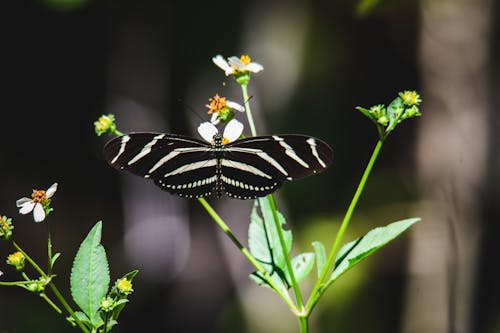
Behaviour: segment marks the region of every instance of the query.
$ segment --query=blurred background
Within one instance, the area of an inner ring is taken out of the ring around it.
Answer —
[[[270,291],[256,286],[247,278],[252,268],[209,218],[197,201],[173,197],[144,180],[116,172],[104,162],[101,149],[108,138],[95,136],[92,123],[103,113],[114,113],[122,132],[144,130],[193,135],[200,116],[205,117],[207,99],[217,93],[235,101],[243,102],[238,86],[210,61],[213,56],[248,54],[266,69],[251,78],[250,91],[259,133],[304,133],[322,138],[335,149],[334,165],[324,174],[285,185],[277,195],[278,204],[294,231],[295,253],[312,250],[311,241],[319,239],[329,248],[378,137],[374,126],[353,108],[391,102],[402,89],[419,90],[424,101],[420,108],[424,116],[401,124],[385,144],[344,240],[350,241],[375,227],[412,216],[424,218],[406,234],[345,275],[326,293],[311,317],[311,332],[500,332],[499,203],[500,161],[498,152],[500,119],[496,114],[499,86],[499,4],[492,0],[454,0],[244,1],[186,1],[23,0],[2,2],[4,90],[0,136],[0,213],[14,218],[16,240],[41,263],[45,262],[45,226],[34,223],[31,216],[18,215],[14,200],[30,194],[33,188],[46,189],[54,182],[60,183],[50,218],[54,251],[63,253],[56,266],[58,286],[69,299],[69,271],[79,244],[96,221],[103,220],[103,244],[107,251],[113,281],[133,269],[139,269],[130,303],[121,316],[119,332],[134,332],[153,324],[158,332],[298,332],[296,320]],[[39,298],[19,288],[0,288],[0,333],[75,332]],[[245,241],[252,202],[209,199],[236,234]],[[17,280],[17,274],[0,259],[1,280]],[[6,242],[0,243],[0,258],[4,258],[14,250]],[[312,281],[303,282],[305,296],[311,289]]]

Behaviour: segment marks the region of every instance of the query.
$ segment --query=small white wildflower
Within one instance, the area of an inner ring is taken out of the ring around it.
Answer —
[[[47,212],[50,208],[48,206],[50,202],[50,198],[54,195],[57,190],[57,183],[53,183],[46,191],[42,190],[34,190],[30,198],[24,197],[16,201],[16,205],[19,209],[19,213],[24,215],[29,213],[33,210],[34,220],[36,222],[41,222],[45,219]]]
[[[218,55],[214,57],[213,56],[212,61],[225,72],[226,76],[230,75],[234,75],[251,72],[256,73],[260,72],[264,69],[262,65],[255,62],[251,62],[251,58],[247,55],[243,55],[239,57],[233,56],[229,57],[226,62],[222,55]]]

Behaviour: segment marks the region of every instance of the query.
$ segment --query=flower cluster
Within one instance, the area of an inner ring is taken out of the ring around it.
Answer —
[[[418,107],[422,101],[418,93],[414,91],[404,91],[399,93],[398,97],[386,107],[382,104],[374,105],[368,109],[361,107],[357,107],[356,109],[361,112],[376,124],[380,139],[383,140],[387,137],[389,133],[393,131],[396,126],[404,120],[416,117],[421,115]]]

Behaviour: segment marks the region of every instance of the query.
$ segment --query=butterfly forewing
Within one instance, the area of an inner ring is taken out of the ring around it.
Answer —
[[[192,197],[206,196],[212,193],[215,184],[216,162],[209,144],[192,138],[182,136],[153,133],[130,133],[109,141],[104,148],[104,155],[109,164],[118,170],[125,170],[145,178],[153,179],[156,185],[169,192],[183,196]]]
[[[298,179],[321,172],[327,168],[332,163],[333,157],[333,152],[329,145],[318,139],[309,136],[299,135],[275,135],[273,136],[266,136],[249,138],[236,141],[228,146],[226,156],[229,158],[236,154],[239,161],[244,161],[249,164],[254,165],[271,176],[276,180],[281,182]]]

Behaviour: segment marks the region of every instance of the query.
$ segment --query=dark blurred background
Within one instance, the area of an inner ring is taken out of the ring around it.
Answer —
[[[271,292],[256,286],[246,278],[252,269],[196,202],[175,197],[132,175],[123,175],[108,167],[101,154],[106,138],[94,135],[93,123],[102,113],[115,113],[120,131],[156,130],[193,136],[200,116],[205,117],[207,99],[217,93],[242,103],[237,85],[210,62],[212,57],[248,54],[266,69],[252,78],[250,90],[259,133],[305,133],[325,139],[335,150],[335,164],[323,175],[284,185],[276,197],[295,234],[295,252],[312,250],[311,242],[319,238],[329,248],[377,139],[373,125],[353,108],[390,102],[400,90],[416,89],[423,95],[422,117],[400,125],[385,144],[344,241],[352,240],[373,228],[414,215],[424,219],[402,237],[348,273],[326,293],[311,319],[311,332],[500,332],[499,269],[499,181],[500,169],[497,107],[499,86],[498,2],[491,0],[244,1],[188,1],[20,0],[2,2],[4,88],[0,137],[0,213],[14,218],[16,239],[41,262],[45,262],[45,228],[30,217],[18,215],[14,200],[57,182],[60,186],[52,205],[55,210],[50,218],[54,250],[63,253],[56,266],[56,283],[69,299],[69,271],[79,244],[96,221],[104,220],[103,243],[108,253],[113,280],[134,269],[141,270],[134,283],[135,292],[121,317],[119,332],[135,332],[153,324],[158,332],[298,332],[296,320]],[[76,331],[37,297],[19,288],[0,288],[0,333]],[[245,241],[251,203],[226,199],[210,199],[236,234]],[[17,280],[17,274],[0,259],[1,280]],[[0,244],[1,259],[14,251],[6,241]],[[307,296],[313,282],[302,283]]]

